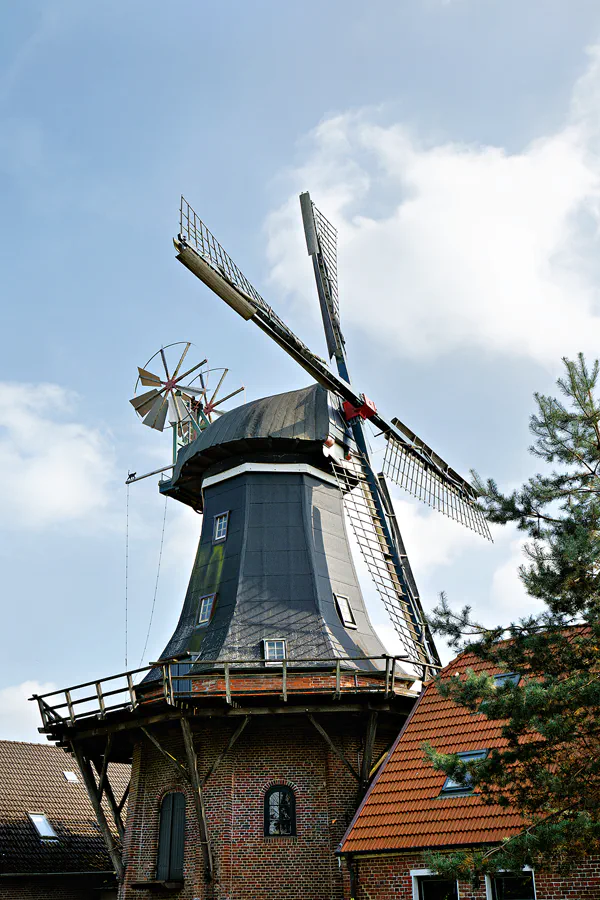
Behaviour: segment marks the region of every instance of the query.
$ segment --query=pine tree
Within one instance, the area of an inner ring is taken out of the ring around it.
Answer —
[[[472,782],[483,799],[519,810],[526,825],[521,833],[490,850],[428,854],[428,864],[442,874],[472,878],[501,869],[520,871],[525,864],[566,872],[585,856],[600,853],[600,399],[597,395],[599,363],[589,367],[581,353],[575,362],[564,358],[565,374],[557,383],[563,399],[535,394],[537,411],[530,419],[535,440],[530,452],[544,463],[543,471],[530,478],[521,488],[505,496],[494,481],[473,476],[490,522],[513,523],[530,538],[525,547],[526,564],[520,567],[520,577],[529,595],[544,602],[543,612],[489,629],[473,621],[469,606],[455,613],[443,595],[429,622],[435,632],[446,636],[454,650],[468,649],[496,671],[523,674],[518,684],[507,683],[497,688],[491,676],[469,672],[466,679],[438,679],[438,691],[460,705],[498,721],[508,745],[504,749],[491,751],[486,759],[466,765],[456,756],[437,753],[434,741],[424,749],[433,766],[465,784]]]

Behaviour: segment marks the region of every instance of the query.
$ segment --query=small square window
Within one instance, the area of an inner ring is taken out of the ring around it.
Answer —
[[[519,673],[505,673],[501,674],[494,675],[494,682],[496,687],[501,687],[508,684],[518,685],[521,677]]]
[[[334,593],[334,598],[339,616],[345,627],[356,628],[356,622],[348,597]]]
[[[535,900],[535,890],[533,873],[530,871],[519,874],[515,874],[503,873],[490,877],[492,900]]]
[[[282,639],[276,639],[272,640],[263,640],[264,650],[265,664],[276,664],[286,658],[286,641]]]
[[[212,615],[216,594],[211,594],[201,598],[199,604],[198,625],[205,625],[209,623]]]
[[[80,781],[79,780],[75,772],[71,771],[63,771],[64,776],[67,782],[72,783],[77,783]]]
[[[225,540],[227,536],[229,512],[225,512],[214,516],[213,535],[213,542],[220,542]]]
[[[49,822],[45,814],[41,813],[35,813],[29,812],[28,815],[37,832],[39,837],[45,840],[59,840],[52,826]]]
[[[472,779],[467,776],[467,784],[461,784],[448,775],[443,785],[441,793],[444,795],[452,795],[463,794],[472,792]],[[470,762],[487,758],[487,750],[477,751],[461,752],[456,755],[464,762]]]

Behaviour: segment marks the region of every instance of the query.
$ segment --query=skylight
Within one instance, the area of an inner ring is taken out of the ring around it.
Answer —
[[[45,814],[41,813],[35,813],[29,812],[28,815],[40,838],[47,840],[59,840],[52,826],[49,822]]]
[[[78,783],[79,781],[78,777],[75,772],[71,771],[63,771],[63,774],[67,782],[72,783]]]
[[[519,673],[504,673],[502,674],[498,674],[494,676],[494,680],[496,687],[501,687],[509,683],[514,685],[518,685],[521,677]]]
[[[467,794],[473,791],[472,778],[467,774],[465,781],[466,783],[460,783],[448,775],[441,790],[441,795],[448,795]],[[478,751],[460,752],[457,755],[462,762],[466,763],[484,759],[487,757],[488,750],[482,750]]]

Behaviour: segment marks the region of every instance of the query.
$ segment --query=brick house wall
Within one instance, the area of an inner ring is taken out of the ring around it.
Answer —
[[[255,715],[203,791],[217,875],[211,891],[204,884],[202,856],[192,794],[188,783],[145,737],[135,747],[124,851],[126,874],[119,900],[148,900],[156,895],[149,889],[132,888],[132,884],[155,879],[160,806],[164,794],[177,789],[186,795],[186,816],[183,888],[173,896],[186,900],[210,898],[216,900],[256,900],[277,895],[278,900],[333,900],[342,898],[342,873],[334,853],[356,809],[358,786],[354,778],[304,715]],[[263,813],[265,792],[274,784],[288,784],[296,793],[297,837],[264,837]],[[321,714],[315,716],[355,769],[359,770],[366,720],[364,714]],[[224,749],[240,719],[192,719],[201,779],[219,752]],[[171,725],[168,731],[154,731],[164,748],[182,762],[186,760],[179,726]],[[380,723],[374,759],[390,744],[400,724],[398,716]]]
[[[358,870],[358,882],[355,900],[413,900],[411,870],[426,868],[422,853],[414,852],[394,855],[368,856],[356,856],[354,862]],[[600,858],[591,858],[568,877],[560,877],[552,873],[535,871],[535,886],[537,900],[600,900]],[[487,900],[486,887],[483,879],[480,886],[476,891],[469,882],[458,882],[460,900]],[[344,897],[349,898],[351,894],[346,866],[344,863]]]
[[[98,889],[98,879],[93,879],[68,875],[60,875],[51,877],[38,877],[32,876],[0,879],[0,900],[117,900],[117,889],[104,891]]]

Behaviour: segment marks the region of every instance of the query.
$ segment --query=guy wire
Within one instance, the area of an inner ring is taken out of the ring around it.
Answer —
[[[162,556],[165,530],[167,511],[167,504],[168,498],[165,496],[165,503],[163,519],[159,553],[157,572],[149,623],[144,646],[138,666],[140,668],[142,667],[144,656],[146,652],[150,634],[156,602],[159,580]]]
[[[126,486],[126,529],[125,552],[125,668],[127,671],[128,661],[128,571],[129,539],[129,483]]]

